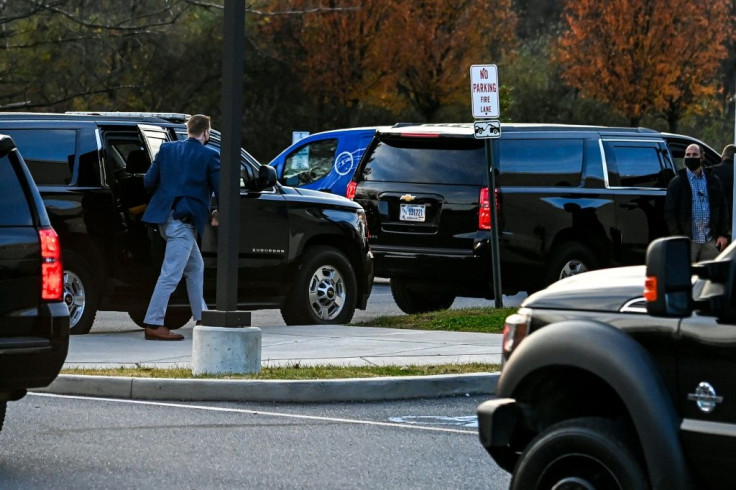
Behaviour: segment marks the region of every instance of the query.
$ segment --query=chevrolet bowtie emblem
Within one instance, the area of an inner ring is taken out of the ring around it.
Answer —
[[[413,201],[416,197],[412,195],[408,194],[406,194],[400,197],[401,202],[402,201],[409,202]]]

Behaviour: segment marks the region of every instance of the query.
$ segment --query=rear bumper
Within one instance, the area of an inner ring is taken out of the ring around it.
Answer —
[[[487,451],[500,467],[507,471],[512,471],[518,457],[511,445],[513,437],[522,415],[520,408],[514,399],[508,398],[498,398],[489,400],[481,404],[477,409],[480,442]]]
[[[492,298],[493,294],[491,261],[489,256],[476,254],[466,251],[440,249],[422,250],[393,247],[389,248],[373,247],[375,259],[375,275],[379,277],[399,277],[410,282],[416,282],[414,289],[430,292],[450,293],[456,296]]]
[[[39,307],[39,316],[33,319],[31,328],[11,328],[8,323],[12,324],[12,317],[4,319],[3,329],[0,333],[0,399],[18,399],[27,389],[47,386],[56,378],[65,361],[68,349],[69,335],[69,322],[68,309],[64,303],[53,303]],[[14,332],[12,336],[4,333]]]

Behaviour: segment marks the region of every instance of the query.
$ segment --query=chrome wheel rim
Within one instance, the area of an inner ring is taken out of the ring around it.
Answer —
[[[346,292],[344,279],[335,266],[325,265],[318,268],[313,274],[309,283],[308,300],[312,311],[316,317],[322,320],[333,320],[340,314],[344,307],[346,298]]]
[[[569,277],[588,271],[587,266],[583,262],[579,260],[574,259],[567,262],[563,267],[560,274],[559,279],[563,279]]]
[[[64,301],[69,310],[70,328],[74,328],[82,317],[84,313],[86,305],[86,298],[84,285],[80,278],[74,272],[68,271],[64,271]]]
[[[623,486],[617,477],[605,463],[590,455],[573,453],[567,455],[563,455],[548,465],[543,472],[537,484],[537,488],[549,488],[555,490],[623,490]]]

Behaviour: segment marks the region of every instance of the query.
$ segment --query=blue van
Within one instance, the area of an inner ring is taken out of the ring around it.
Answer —
[[[360,127],[326,131],[310,135],[294,143],[279,154],[270,163],[276,170],[279,182],[283,185],[319,190],[345,196],[347,187],[362,156],[379,127]]]

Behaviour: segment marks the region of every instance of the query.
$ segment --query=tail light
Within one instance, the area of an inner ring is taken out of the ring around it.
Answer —
[[[490,211],[489,188],[481,188],[479,196],[478,230],[491,230],[491,215]],[[501,209],[500,204],[500,193],[497,187],[494,192],[497,215],[500,214]]]
[[[39,236],[42,259],[42,285],[41,296],[43,300],[51,300],[58,301],[62,299],[63,287],[63,267],[61,259],[61,253],[58,236],[52,228],[39,229]]]
[[[357,182],[351,180],[348,184],[346,191],[346,198],[352,200],[354,199],[357,186]]]
[[[523,309],[519,309],[517,313],[513,314],[506,318],[504,325],[502,351],[502,361],[505,362],[511,354],[528,334],[531,321],[531,315]]]

